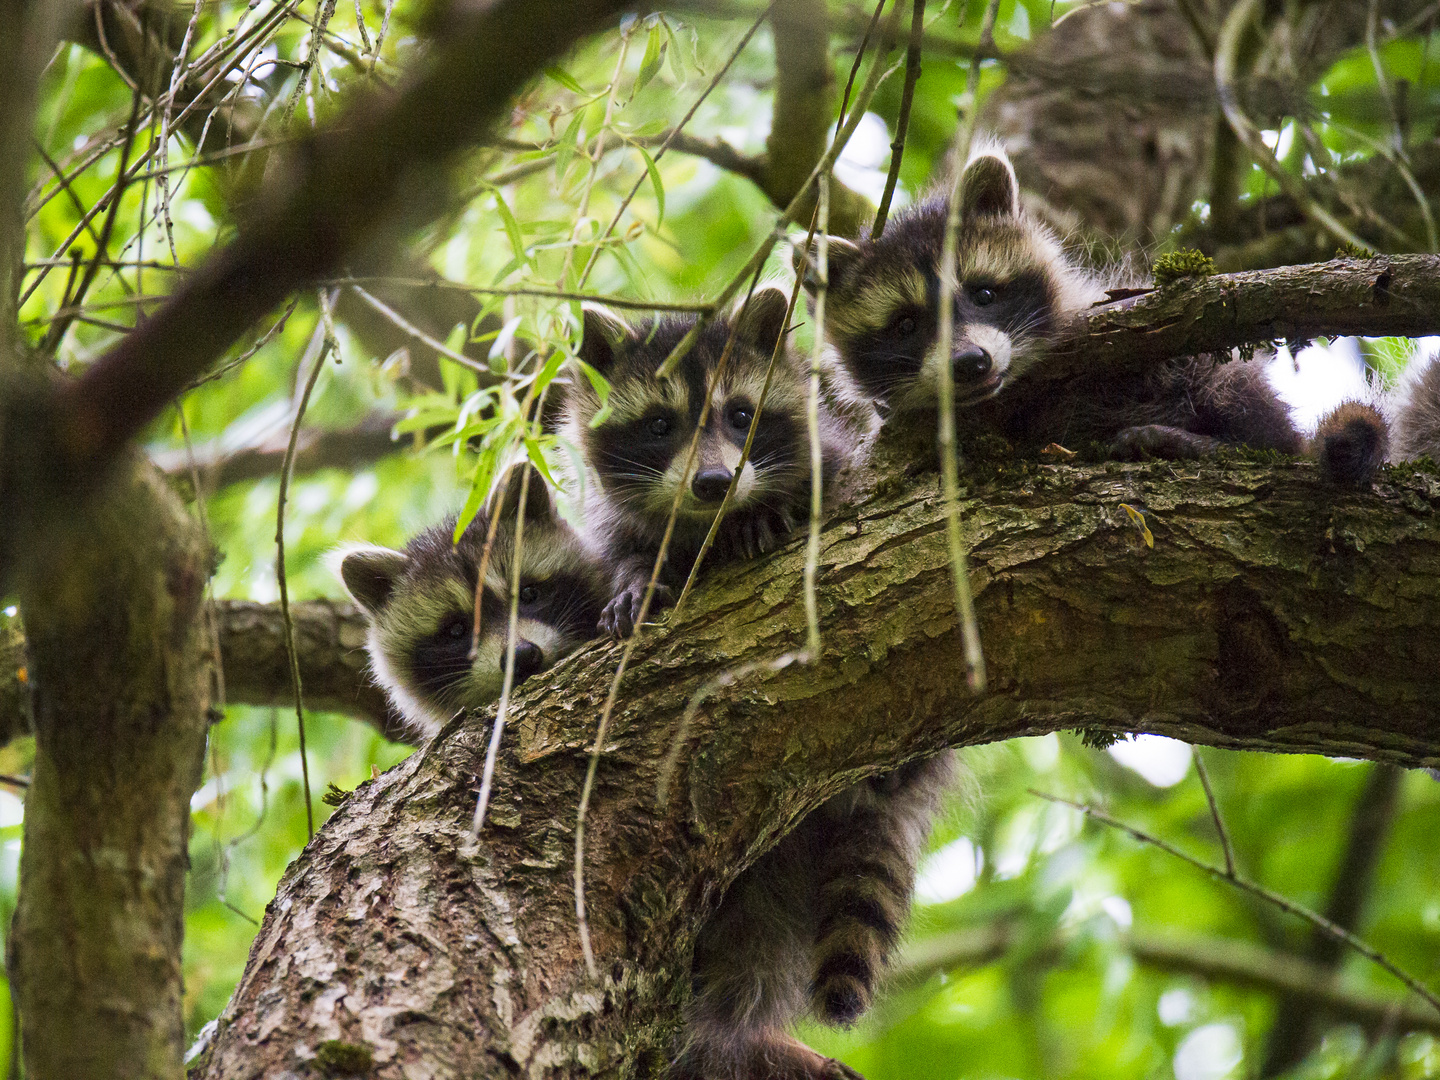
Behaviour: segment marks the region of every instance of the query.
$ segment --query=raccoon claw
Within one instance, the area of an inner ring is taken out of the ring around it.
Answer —
[[[644,584],[622,590],[602,611],[597,627],[601,634],[619,639],[630,636],[638,623],[645,592]],[[650,614],[655,613],[671,605],[674,599],[674,593],[668,586],[657,584],[651,601]]]
[[[1161,425],[1143,425],[1123,429],[1114,439],[1110,448],[1111,456],[1121,460],[1144,460],[1149,458],[1172,459],[1192,459],[1210,455],[1221,445],[1218,440],[1177,428]]]

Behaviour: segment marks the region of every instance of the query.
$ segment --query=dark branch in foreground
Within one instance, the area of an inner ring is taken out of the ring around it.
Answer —
[[[908,483],[903,463],[884,465],[874,494],[839,513],[823,532],[818,584],[824,649],[815,664],[773,664],[805,644],[800,540],[771,557],[714,571],[678,620],[639,643],[615,714],[587,823],[586,892],[601,981],[589,980],[577,946],[569,853],[594,722],[614,670],[617,648],[596,644],[517,694],[485,830],[475,844],[468,835],[490,716],[462,718],[398,768],[356,790],[290,870],[258,936],[248,969],[195,1073],[215,1080],[295,1067],[294,1049],[336,1038],[369,1046],[380,1079],[421,1068],[487,1078],[542,1070],[555,1078],[642,1071],[664,1059],[685,997],[693,937],[723,887],[808,811],[853,781],[938,749],[1076,727],[1157,733],[1223,747],[1361,756],[1418,767],[1440,762],[1432,704],[1440,693],[1440,480],[1425,469],[1389,468],[1370,492],[1341,496],[1319,484],[1311,464],[1232,468],[1207,462],[1072,467],[1001,460],[968,475],[960,506],[992,690],[977,700],[964,682],[939,493],[933,474]],[[698,692],[747,664],[755,673],[706,698],[683,733],[680,723]],[[1144,508],[1155,546],[1144,545],[1122,504]],[[378,969],[444,972],[443,979],[385,980]],[[659,774],[678,738],[679,767],[659,800]]]
[[[360,250],[384,249],[417,224],[415,206],[427,208],[435,201],[418,195],[433,189],[452,154],[482,136],[530,75],[623,6],[615,0],[504,0],[487,6],[451,5],[437,27],[434,48],[405,87],[387,98],[375,93],[355,102],[333,123],[296,147],[254,201],[256,216],[243,224],[235,242],[203,264],[159,311],[59,393],[50,434],[72,473],[61,485],[95,471],[250,327],[288,295],[335,271]]]

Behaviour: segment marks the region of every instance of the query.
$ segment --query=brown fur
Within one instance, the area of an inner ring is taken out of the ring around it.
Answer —
[[[694,958],[694,993],[673,1076],[692,1080],[810,1080],[855,1076],[843,1066],[813,1053],[786,1034],[786,1028],[808,1011],[819,1019],[841,1025],[855,1020],[867,1007],[908,913],[916,865],[937,803],[953,773],[953,756],[948,752],[855,785],[818,808],[734,882],[699,937]]]

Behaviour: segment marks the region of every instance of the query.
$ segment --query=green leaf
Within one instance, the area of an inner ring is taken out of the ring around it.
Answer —
[[[557,181],[563,183],[564,178],[576,150],[583,116],[583,110],[577,110],[558,141],[555,159],[555,174]]]
[[[665,214],[665,195],[663,183],[654,159],[643,147],[637,144],[636,147],[642,155],[654,191],[658,206],[656,226],[657,231],[663,222]]]
[[[647,46],[632,93],[638,93],[653,79],[663,62],[666,46],[660,27],[656,25],[651,28],[648,38]]]
[[[501,329],[496,335],[489,351],[488,357],[492,362],[503,358],[522,320],[522,316],[515,316],[505,322]]]
[[[585,88],[566,71],[557,65],[546,69],[545,74],[551,79],[567,89],[582,96],[588,94]]]
[[[500,191],[496,189],[493,193],[497,211],[500,215],[511,244],[516,259],[527,264],[531,261],[526,253],[522,230],[517,220]]]
[[[524,442],[528,459],[542,475],[549,486],[553,488],[558,486],[554,477],[551,473],[549,465],[544,456],[540,440],[535,438],[527,437]]]

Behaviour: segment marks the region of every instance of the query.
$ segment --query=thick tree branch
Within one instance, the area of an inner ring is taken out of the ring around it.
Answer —
[[[786,207],[802,189],[827,148],[829,133],[835,118],[835,86],[829,51],[830,17],[825,0],[778,0],[771,15],[776,57],[776,74],[771,133],[767,140],[762,189],[777,207]],[[844,235],[857,235],[873,216],[875,207],[869,200],[832,180],[830,192],[830,231]],[[807,221],[815,204],[813,194],[799,208],[794,220]],[[884,48],[877,41],[872,48]]]
[[[1137,297],[1095,307],[1078,319],[1050,351],[1055,362],[1046,366],[1047,377],[1062,378],[1077,370],[1101,364],[1118,368],[1139,366],[1170,357],[1213,352],[1280,339],[1295,341],[1324,336],[1423,336],[1440,332],[1440,255],[1408,255],[1355,259],[1193,279]]]
[[[347,714],[364,720],[395,741],[412,741],[376,684],[369,678],[364,647],[367,625],[359,609],[348,603],[315,600],[291,604],[306,704],[309,709]],[[227,699],[229,703],[258,706],[285,705],[293,702],[279,606],[240,600],[218,600],[216,608]],[[32,728],[29,714],[30,684],[24,637],[15,626],[0,632],[0,736],[5,741]]]
[[[297,475],[329,468],[358,469],[399,451],[406,444],[392,437],[392,430],[401,415],[387,410],[376,410],[350,427],[338,429],[303,429],[299,436],[293,469]],[[238,449],[225,447],[220,443],[195,445],[193,456],[203,486],[211,491],[236,483],[277,475],[284,460],[288,433],[280,430],[260,442]],[[153,453],[150,458],[166,475],[179,480],[189,480],[191,475],[191,454],[181,448]]]
[[[659,1066],[683,1002],[694,933],[726,883],[806,812],[849,783],[930,750],[1075,727],[1152,732],[1211,745],[1365,756],[1415,766],[1440,762],[1432,704],[1440,690],[1440,477],[1413,469],[1387,471],[1372,493],[1336,498],[1307,462],[1265,469],[1197,463],[1076,467],[1007,462],[969,478],[961,507],[992,691],[978,701],[965,689],[936,479],[906,483],[904,463],[883,463],[875,493],[839,514],[823,533],[819,581],[824,649],[816,664],[768,664],[702,704],[679,747],[681,767],[662,806],[656,783],[689,701],[725,671],[795,653],[805,641],[799,541],[770,558],[715,571],[679,620],[641,643],[624,688],[588,821],[587,894],[602,983],[588,983],[577,945],[568,876],[574,814],[595,717],[617,658],[614,647],[596,646],[522,688],[497,776],[491,819],[477,846],[466,840],[489,717],[455,722],[421,753],[352,796],[291,869],[198,1076],[222,1078],[295,1067],[322,1038],[366,1043],[383,1078],[423,1066],[487,1078],[543,1066],[552,1077]],[[1144,507],[1156,547],[1140,541],[1122,504]],[[398,982],[377,977],[370,964],[428,974]]]
[[[210,651],[203,628],[203,587],[209,572],[209,551],[199,528],[153,470],[134,461],[101,496],[48,533],[20,575],[20,604],[27,631],[37,756],[26,800],[19,900],[14,919],[10,977],[22,1021],[25,1073],[37,1080],[105,1080],[116,1076],[168,1080],[182,1072],[183,1039],[181,958],[184,882],[188,867],[189,801],[200,780],[212,689]]]
[[[1117,942],[1142,964],[1157,971],[1198,976],[1208,980],[1293,998],[1340,1021],[1358,1024],[1369,1030],[1440,1033],[1440,1017],[1432,1008],[1398,998],[1346,988],[1334,969],[1293,954],[1223,937],[1161,935],[1137,931],[1120,937]],[[895,985],[913,985],[935,974],[994,962],[1021,942],[1015,929],[1003,923],[943,936],[905,951],[890,977]],[[1027,962],[1043,965],[1060,961],[1072,939],[1063,935],[1048,943],[1025,942]]]

